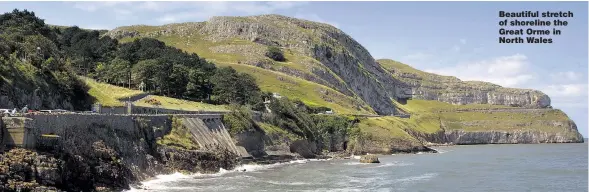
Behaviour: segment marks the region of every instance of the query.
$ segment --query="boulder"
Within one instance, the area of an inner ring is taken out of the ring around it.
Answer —
[[[380,163],[380,162],[377,156],[375,155],[363,155],[360,159],[360,163]]]
[[[296,140],[298,141],[294,141],[290,146],[290,152],[293,153],[297,153],[303,157],[306,158],[315,158],[317,153],[317,147],[315,143],[314,142],[310,142],[306,140]]]

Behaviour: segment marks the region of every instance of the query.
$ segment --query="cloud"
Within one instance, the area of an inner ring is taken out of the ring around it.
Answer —
[[[422,61],[430,59],[433,55],[424,53],[422,52],[418,52],[416,53],[410,54],[403,57],[402,58],[401,60],[405,62],[411,63],[411,61]]]
[[[464,45],[465,43],[466,45],[467,40],[465,39],[460,39],[460,43]]]
[[[544,88],[540,88],[543,92],[551,96],[556,97],[576,97],[587,96],[588,86],[587,84],[559,84],[557,85],[549,85]]]
[[[340,26],[339,23],[335,22],[327,21],[320,17],[316,14],[301,13],[297,13],[294,17],[311,21],[313,21],[317,22],[324,23],[331,25],[337,28],[341,27]]]
[[[582,74],[574,72],[575,71],[568,71],[566,72],[558,72],[550,74],[550,76],[553,80],[558,81],[564,81],[562,80],[569,81],[575,81],[580,79],[582,75]]]
[[[146,14],[150,16],[155,16],[156,20],[162,23],[168,22],[195,21],[208,19],[213,16],[228,15],[248,15],[269,14],[279,10],[291,9],[306,4],[306,2],[224,2],[220,1],[204,2],[164,2],[148,1],[146,2],[81,2],[71,3],[75,8],[90,12],[102,11],[111,13],[115,16],[117,20],[123,20],[134,19],[139,14]]]
[[[217,2],[193,2],[182,8],[186,11],[170,11],[158,19],[159,22],[177,22],[185,20],[206,20],[213,16],[228,15],[250,15],[269,14],[279,10],[284,10],[293,8],[305,4],[305,2],[229,2],[223,2],[219,1]]]
[[[511,56],[503,56],[490,59],[460,64],[455,66],[437,69],[427,69],[424,71],[443,75],[456,76],[462,80],[473,81],[484,81],[494,83],[506,87],[520,86],[524,85],[534,78],[534,74],[530,73],[530,66],[526,56],[521,54],[516,54]]]
[[[90,25],[86,26],[78,26],[85,29],[100,30],[110,30],[111,28],[106,26],[96,25]]]
[[[130,2],[116,1],[107,1],[103,2],[77,2],[73,3],[73,7],[79,9],[90,12],[98,11],[96,10],[103,9],[113,7],[119,5],[126,5],[130,4]]]
[[[453,47],[453,49],[454,51],[459,52],[460,50],[460,46],[456,45]]]

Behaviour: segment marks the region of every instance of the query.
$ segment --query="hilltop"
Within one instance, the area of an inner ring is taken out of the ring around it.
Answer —
[[[438,75],[421,71],[399,62],[388,59],[375,60],[364,47],[347,34],[331,25],[278,15],[259,15],[242,17],[215,17],[203,22],[176,23],[159,26],[147,26],[143,25],[119,27],[104,34],[124,42],[128,42],[142,38],[154,38],[162,41],[171,46],[200,55],[220,66],[231,66],[239,71],[253,75],[258,81],[262,90],[279,93],[290,98],[297,98],[310,105],[328,106],[341,114],[375,114],[387,116],[393,114],[412,114],[410,119],[390,117],[380,117],[392,122],[372,123],[368,120],[360,123],[370,124],[365,130],[382,127],[393,137],[408,138],[402,135],[410,135],[425,142],[449,142],[442,133],[446,130],[456,130],[469,132],[501,132],[550,131],[552,135],[564,130],[567,134],[560,139],[536,138],[538,142],[576,141],[580,137],[573,122],[560,110],[552,109],[549,96],[537,90],[507,88],[487,82],[471,81],[462,81],[455,77]],[[277,47],[284,53],[285,61],[276,61],[264,55],[270,47]],[[376,135],[377,130],[367,131],[368,135]],[[509,117],[510,121],[501,117]],[[399,129],[403,132],[394,131]]]
[[[99,104],[104,107],[96,114],[27,114],[23,117],[3,117],[0,121],[0,149],[17,147],[0,156],[0,190],[26,190],[59,189],[74,191],[128,189],[129,185],[162,173],[203,173],[235,168],[239,156],[241,163],[256,162],[267,163],[288,161],[298,158],[317,158],[338,157],[371,153],[377,154],[437,152],[428,146],[452,144],[558,143],[584,142],[575,124],[565,113],[550,106],[550,98],[541,91],[503,87],[486,82],[462,81],[458,78],[427,73],[390,59],[375,60],[365,48],[341,30],[326,24],[277,15],[265,15],[242,17],[214,17],[204,22],[179,23],[160,26],[133,26],[121,27],[107,32],[60,26],[49,26],[32,12],[16,10],[0,15],[0,106],[5,109],[29,104],[32,110],[60,108],[71,110],[89,110],[91,105]],[[136,107],[125,107],[124,102],[132,102]],[[186,114],[204,111],[209,114]]]

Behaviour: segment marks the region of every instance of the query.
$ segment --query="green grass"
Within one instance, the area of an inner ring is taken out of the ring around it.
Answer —
[[[240,54],[234,53],[218,53],[211,50],[212,47],[227,45],[244,46],[253,46],[260,49],[267,50],[265,46],[245,40],[235,38],[216,42],[206,40],[206,36],[196,34],[188,36],[170,35],[163,35],[155,38],[161,41],[165,42],[167,46],[172,46],[188,52],[193,52],[206,59],[213,62],[218,66],[230,66],[241,72],[245,72],[254,76],[263,91],[276,92],[286,97],[299,99],[311,106],[324,106],[334,109],[336,113],[343,114],[373,114],[375,113],[365,102],[360,99],[347,96],[329,87],[285,74],[280,72],[237,63],[244,62],[249,58],[260,59],[266,58],[263,54],[251,53],[244,53]],[[314,59],[306,56],[296,51],[288,49],[284,51],[287,62],[274,62],[273,67],[276,70],[281,67],[285,67],[314,76],[311,72],[311,68],[321,68],[332,74],[343,84],[343,80],[336,75],[330,70]],[[147,33],[159,30],[161,27],[130,26],[125,30],[135,30],[143,33]],[[123,38],[120,42],[128,42],[134,40],[134,38]],[[329,93],[327,96],[319,92],[326,89]]]
[[[229,63],[216,62],[217,66],[230,66],[241,72],[244,72],[253,75],[257,80],[257,82],[263,91],[277,92],[292,99],[299,99],[309,106],[324,106],[332,109],[339,114],[374,114],[375,112],[367,105],[358,99],[354,99],[323,85],[286,75],[282,73],[272,71],[252,66]],[[326,90],[330,93],[324,96],[319,90]],[[328,98],[331,102],[325,100],[324,98]]]
[[[144,93],[143,91],[129,89],[105,83],[101,83],[86,77],[79,77],[90,87],[88,93],[104,106],[124,106],[124,103],[118,99],[124,99],[136,95]],[[227,107],[224,105],[215,105],[179,99],[154,95],[150,95],[133,103],[135,104],[133,105],[147,107],[154,107],[153,105],[146,103],[146,100],[150,98],[154,98],[162,103],[158,108],[191,111],[226,111]]]
[[[133,90],[117,86],[112,85],[105,83],[101,83],[94,80],[90,78],[84,77],[80,77],[86,84],[90,88],[88,92],[91,96],[95,98],[98,102],[102,104],[102,106],[111,106],[115,107],[124,105],[124,103],[118,100],[143,93],[142,91],[138,90]]]
[[[286,130],[267,123],[262,123],[258,122],[257,124],[263,129],[267,136],[268,135],[273,135],[283,139],[287,138],[289,141],[293,141],[301,139],[303,139],[299,136],[289,132]]]
[[[215,105],[199,102],[184,100],[173,98],[155,95],[151,95],[134,102],[134,105],[138,106],[149,107],[154,107],[154,106],[146,102],[149,99],[154,99],[160,102],[161,104],[159,108],[179,110],[192,111],[227,111],[227,106],[223,105]]]
[[[160,138],[156,141],[158,144],[172,147],[182,149],[194,150],[199,149],[199,145],[192,137],[192,135],[188,129],[182,124],[182,120],[178,118],[174,117],[172,120],[172,129],[169,134],[166,135],[162,138]]]
[[[361,120],[357,125],[360,131],[362,139],[366,139],[377,142],[382,142],[384,143],[393,141],[398,140],[408,141],[419,145],[419,141],[406,132],[404,128],[417,128],[415,124],[408,122],[404,119],[399,118],[395,117],[378,117],[376,118],[369,118]]]
[[[554,122],[565,122],[570,120],[568,116],[560,110],[554,109],[543,109],[524,111],[520,111],[526,109],[504,106],[479,104],[457,105],[453,105],[443,102],[427,100],[409,100],[406,105],[397,103],[397,106],[412,114],[411,119],[406,121],[418,125],[416,129],[421,132],[428,133],[435,132],[435,127],[440,125],[441,120],[447,129],[459,129],[467,131],[488,131],[492,130],[497,131],[532,130],[550,132],[564,131],[562,127],[554,126],[549,123]],[[461,110],[468,110],[470,109],[483,109],[486,111],[458,111]]]

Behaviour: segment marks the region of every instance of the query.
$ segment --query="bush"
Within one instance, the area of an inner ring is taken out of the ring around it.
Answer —
[[[270,46],[271,47],[268,47],[266,54],[265,52],[265,56],[266,56],[274,60],[274,61],[278,61],[282,62],[286,61],[286,60],[283,53],[279,48],[274,46]]]
[[[229,128],[230,135],[235,135],[241,133],[257,128],[255,123],[252,118],[251,110],[247,107],[242,105],[237,105],[233,104],[229,106],[231,112],[223,116],[223,121],[226,127]]]

